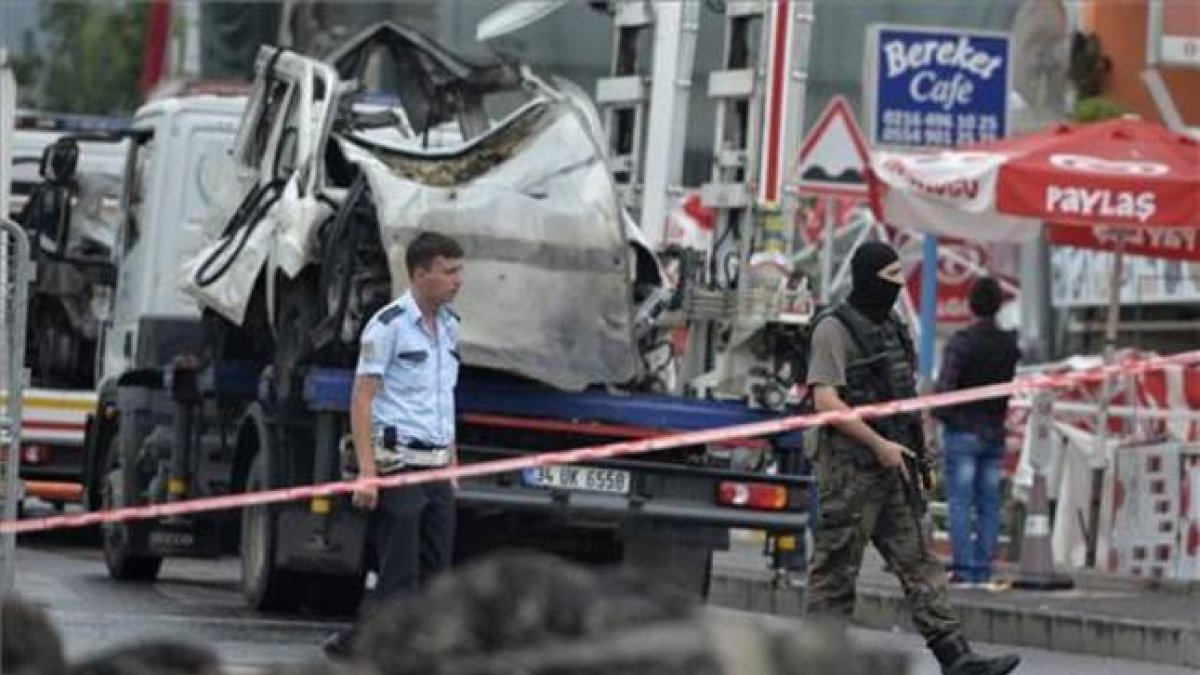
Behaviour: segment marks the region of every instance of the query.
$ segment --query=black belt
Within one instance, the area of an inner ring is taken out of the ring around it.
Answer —
[[[388,426],[383,429],[382,443],[385,448],[391,448],[402,447],[419,451],[431,451],[440,450],[450,446],[447,444],[435,444],[419,439],[404,439],[400,441],[399,434],[395,426]]]

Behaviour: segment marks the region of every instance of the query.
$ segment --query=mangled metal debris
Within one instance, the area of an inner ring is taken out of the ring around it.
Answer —
[[[596,136],[599,127],[592,106],[570,86],[551,86],[514,64],[468,65],[435,44],[390,23],[371,28],[323,62],[266,47],[259,56],[256,83],[234,148],[241,199],[219,214],[220,229],[188,267],[184,288],[210,313],[247,331],[266,326],[274,337],[275,359],[295,360],[324,349],[351,359],[360,329],[372,311],[405,288],[404,249],[419,230],[433,229],[457,237],[467,250],[467,283],[456,304],[465,320],[459,349],[467,364],[510,372],[568,389],[636,381],[643,369],[634,326],[641,296],[662,282],[656,266],[620,205]],[[489,95],[519,96],[523,102],[497,122],[483,114]],[[380,89],[383,82],[398,83],[392,92]]]

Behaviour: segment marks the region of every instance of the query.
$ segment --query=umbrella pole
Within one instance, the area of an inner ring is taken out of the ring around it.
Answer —
[[[1119,324],[1120,306],[1120,288],[1126,237],[1120,236],[1117,242],[1110,271],[1108,311],[1104,338],[1103,359],[1105,365],[1110,365],[1114,361]],[[1086,566],[1093,569],[1096,565],[1102,500],[1106,468],[1093,469],[1086,558]],[[1112,396],[1112,387],[1111,376],[1106,374],[1102,382],[1097,431],[1097,456],[1103,458],[1103,466],[1110,466],[1107,449],[1110,400]]]
[[[1110,271],[1109,287],[1109,299],[1104,344],[1104,358],[1106,363],[1110,363],[1115,354],[1115,349],[1119,325],[1120,303],[1120,286],[1125,244],[1125,236],[1120,236],[1118,240],[1114,253],[1113,265]]]
[[[919,365],[922,382],[927,391],[931,391],[934,367],[938,289],[938,279],[937,274],[939,262],[937,236],[930,234],[925,234],[923,241],[919,344]]]

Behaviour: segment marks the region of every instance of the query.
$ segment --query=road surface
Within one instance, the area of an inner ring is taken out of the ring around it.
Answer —
[[[238,590],[238,565],[236,560],[167,560],[158,582],[150,584],[120,583],[108,579],[94,533],[67,532],[23,536],[19,541],[17,580],[20,593],[45,606],[61,630],[69,657],[79,657],[119,643],[153,636],[182,638],[202,642],[216,648],[228,665],[253,668],[280,662],[305,662],[320,657],[319,642],[344,623],[311,616],[267,616],[244,609]],[[1165,675],[1196,674],[1191,669],[1017,648],[1024,660],[1020,675],[1046,675],[1063,673]],[[913,675],[936,675],[940,672],[915,635],[857,630],[854,636],[866,645],[904,650],[913,656]],[[715,610],[750,619],[786,623],[785,619],[765,618],[729,610]],[[979,648],[992,652],[1007,648],[984,645]]]

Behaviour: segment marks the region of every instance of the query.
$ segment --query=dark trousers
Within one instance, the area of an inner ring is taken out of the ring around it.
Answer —
[[[374,542],[378,561],[377,580],[373,601],[380,602],[399,592],[415,590],[425,585],[432,577],[449,567],[451,561],[456,519],[454,490],[449,482],[437,482],[382,490],[374,517]]]

